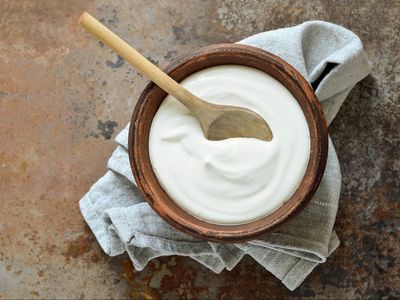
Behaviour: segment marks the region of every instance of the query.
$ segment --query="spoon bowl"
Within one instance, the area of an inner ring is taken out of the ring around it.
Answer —
[[[266,121],[259,115],[250,109],[240,107],[215,105],[213,117],[208,125],[208,126],[202,128],[208,140],[224,140],[227,136],[232,137],[238,137],[255,138],[266,141],[272,140],[272,133]]]

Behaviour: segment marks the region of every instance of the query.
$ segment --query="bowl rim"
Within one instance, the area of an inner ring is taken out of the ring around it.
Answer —
[[[286,200],[282,206],[273,212],[261,218],[245,224],[235,225],[223,225],[213,224],[196,218],[184,211],[172,200],[161,186],[152,168],[149,155],[148,143],[151,121],[159,106],[167,94],[152,82],[146,86],[138,100],[131,118],[128,139],[128,149],[130,164],[139,192],[156,213],[169,224],[181,231],[204,240],[219,242],[241,242],[252,239],[264,233],[273,231],[297,214],[307,205],[318,188],[325,170],[328,151],[328,132],[326,120],[320,104],[311,86],[297,70],[284,60],[273,54],[256,47],[239,44],[214,44],[200,49],[175,61],[164,69],[170,76],[179,82],[188,76],[204,68],[226,64],[235,64],[249,66],[260,70],[272,76],[283,84],[289,90],[300,105],[306,118],[310,133],[310,156],[306,171],[298,187],[290,198]]]

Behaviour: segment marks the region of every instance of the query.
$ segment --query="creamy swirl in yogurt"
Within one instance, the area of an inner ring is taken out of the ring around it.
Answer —
[[[308,126],[304,115],[298,103],[290,92],[274,78],[254,68],[235,65],[222,65],[208,68],[195,73],[183,80],[181,84],[190,91],[201,98],[213,103],[241,106],[253,110],[266,119],[273,133],[273,140],[268,142],[250,138],[235,138],[219,141],[210,141],[205,138],[197,121],[184,106],[171,96],[167,96],[159,108],[152,122],[149,143],[150,160],[155,173],[160,183],[169,196],[184,210],[197,218],[216,224],[231,225],[247,223],[260,218],[276,210],[293,194],[303,177],[307,166],[310,154],[310,138]]]

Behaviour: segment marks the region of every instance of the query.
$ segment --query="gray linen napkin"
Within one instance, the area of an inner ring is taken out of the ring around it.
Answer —
[[[105,252],[112,257],[127,251],[137,270],[142,270],[151,259],[161,256],[172,255],[188,256],[217,273],[225,269],[231,270],[246,253],[283,282],[290,290],[294,290],[318,264],[325,262],[327,258],[339,245],[339,240],[333,228],[337,211],[341,184],[341,176],[339,163],[332,143],[329,139],[329,152],[326,170],[319,188],[309,205],[298,216],[276,232],[267,234],[249,242],[237,244],[221,244],[202,241],[175,230],[160,218],[139,195],[130,168],[127,151],[128,125],[116,138],[118,145],[108,163],[109,171],[92,186],[89,191],[80,201],[81,212]],[[322,103],[328,122],[332,121],[349,92],[355,84],[367,75],[370,69],[361,41],[354,33],[340,26],[320,21],[310,21],[294,27],[265,32],[246,38],[238,43],[255,46],[276,54],[294,66],[313,86],[319,99]]]

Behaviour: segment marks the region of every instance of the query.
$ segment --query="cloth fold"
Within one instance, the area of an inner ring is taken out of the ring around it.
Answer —
[[[108,162],[108,172],[95,183],[80,201],[81,212],[105,253],[112,256],[127,252],[137,270],[142,270],[150,260],[159,256],[174,255],[188,256],[217,273],[225,269],[230,270],[247,254],[282,281],[290,290],[294,290],[318,264],[325,262],[327,258],[339,245],[339,240],[333,229],[337,211],[341,184],[341,176],[339,164],[334,147],[330,138],[327,166],[319,188],[308,206],[295,218],[273,233],[266,234],[246,243],[224,244],[203,241],[180,232],[176,230],[160,218],[141,197],[137,190],[130,168],[127,150],[128,126],[115,138],[118,145]],[[320,21],[310,21],[294,27],[275,30],[254,35],[239,42],[261,48],[277,55],[287,61],[298,70],[315,89],[317,97],[321,101],[328,123],[333,120],[343,102],[354,85],[369,73],[370,67],[360,39],[352,32],[340,26]]]

